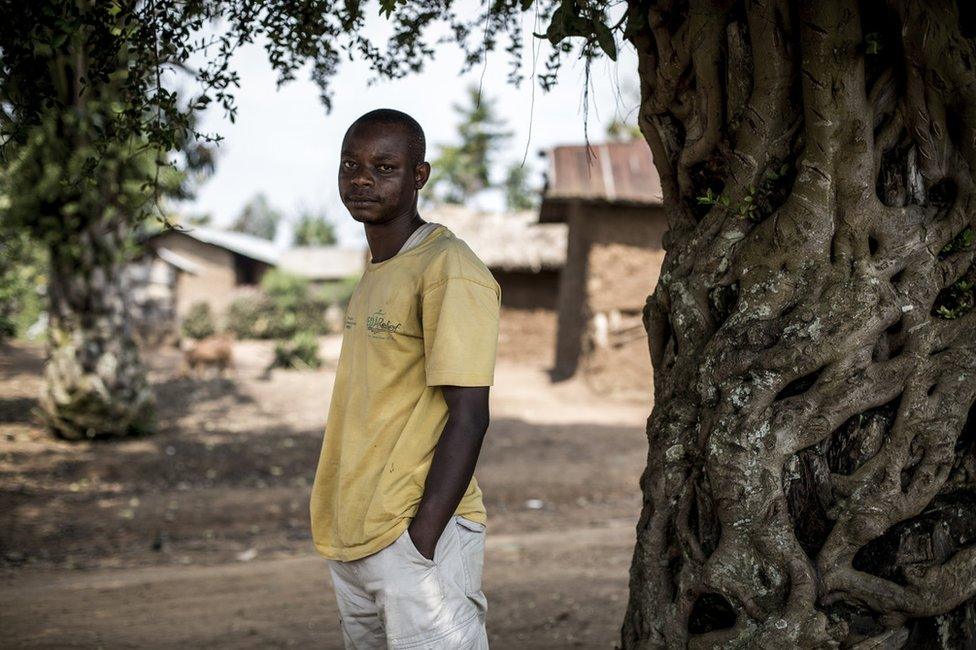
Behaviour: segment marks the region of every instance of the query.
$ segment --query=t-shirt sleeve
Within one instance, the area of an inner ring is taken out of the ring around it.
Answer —
[[[496,287],[466,278],[450,278],[437,283],[422,295],[422,321],[425,352],[426,382],[428,386],[446,385],[467,386],[492,386],[497,346],[500,303],[500,293]]]

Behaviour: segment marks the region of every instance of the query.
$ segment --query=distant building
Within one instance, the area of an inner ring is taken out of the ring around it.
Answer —
[[[367,248],[349,248],[337,246],[301,246],[283,250],[279,257],[278,268],[289,273],[308,279],[313,286],[321,286],[343,281],[351,277],[358,277],[362,272],[369,255]]]
[[[205,302],[215,316],[222,315],[235,299],[254,290],[269,269],[280,268],[309,279],[315,287],[362,274],[367,255],[364,249],[351,249],[334,246],[281,249],[272,242],[247,234],[196,225],[183,230],[168,230],[151,236],[144,242],[147,254],[127,271],[134,320],[142,338],[150,342],[158,342],[172,338],[178,331],[179,324],[194,303]]]
[[[151,237],[147,242],[148,249],[153,252],[158,260],[174,269],[173,298],[175,313],[179,321],[194,303],[207,302],[214,314],[221,314],[237,296],[235,290],[239,287],[257,285],[266,271],[277,266],[281,251],[273,242],[248,234],[195,225],[182,231],[168,230]]]
[[[483,213],[460,206],[444,205],[422,211],[425,220],[445,225],[469,246],[488,267],[501,287],[502,308],[523,310],[542,309],[555,311],[558,301],[560,272],[566,261],[567,226],[559,223],[539,224],[535,210],[500,213]]]
[[[559,146],[547,152],[549,165],[539,218],[540,223],[568,223],[568,248],[559,291],[557,336],[554,375],[556,379],[571,377],[589,354],[597,353],[596,362],[602,365],[622,364],[618,370],[625,377],[629,366],[637,383],[644,375],[649,389],[650,365],[640,316],[645,300],[655,287],[663,258],[662,237],[667,227],[663,206],[660,181],[647,144],[641,141],[590,145]]]

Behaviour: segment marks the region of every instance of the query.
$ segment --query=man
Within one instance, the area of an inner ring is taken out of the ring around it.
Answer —
[[[488,395],[493,380],[501,290],[489,271],[467,246],[442,225],[426,223],[417,212],[418,194],[429,178],[423,130],[413,118],[399,111],[383,109],[364,114],[350,126],[343,140],[338,183],[341,199],[354,219],[363,223],[372,258],[349,302],[339,363],[311,501],[312,532],[317,551],[329,560],[346,648],[488,648],[485,626],[487,603],[481,587],[487,517],[473,473],[489,421]]]

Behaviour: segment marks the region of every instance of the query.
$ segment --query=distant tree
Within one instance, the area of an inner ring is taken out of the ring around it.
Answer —
[[[620,118],[615,118],[607,124],[606,131],[608,140],[613,141],[625,141],[638,140],[644,138],[637,123],[630,123]]]
[[[511,210],[525,210],[534,208],[538,203],[538,193],[528,183],[528,168],[520,163],[515,163],[508,167],[504,184],[506,206]]]
[[[454,109],[460,118],[457,133],[458,144],[440,146],[438,155],[432,162],[432,175],[427,187],[428,196],[442,202],[458,204],[463,203],[491,185],[491,168],[495,155],[504,142],[511,137],[511,133],[502,129],[505,122],[498,117],[492,101],[481,95],[477,87],[468,87],[467,92],[467,104],[454,104]]]
[[[281,213],[272,207],[263,193],[258,193],[247,202],[229,229],[265,239],[273,240],[282,217]]]
[[[337,241],[334,225],[323,215],[308,211],[304,211],[301,215],[295,228],[294,244],[298,246],[319,246],[334,245]]]

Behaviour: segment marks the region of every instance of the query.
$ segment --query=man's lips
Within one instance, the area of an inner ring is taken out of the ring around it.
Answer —
[[[377,203],[378,199],[370,197],[358,196],[348,196],[346,201],[353,203]]]

